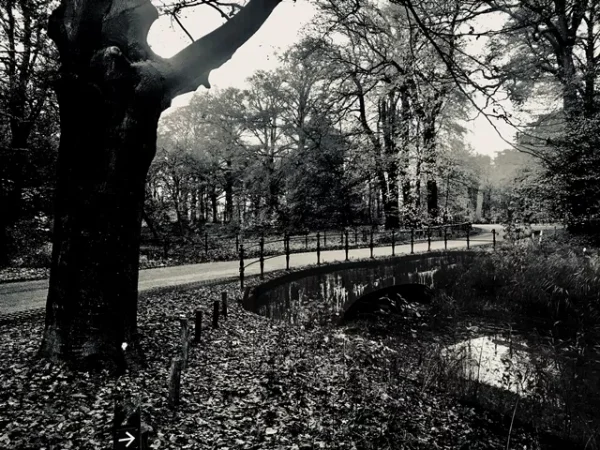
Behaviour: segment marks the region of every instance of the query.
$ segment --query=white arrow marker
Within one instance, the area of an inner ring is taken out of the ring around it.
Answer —
[[[124,442],[128,441],[126,445],[126,447],[130,447],[128,446],[133,443],[135,439],[135,437],[127,431],[126,432],[126,433],[128,437],[126,438],[119,439],[119,442]]]

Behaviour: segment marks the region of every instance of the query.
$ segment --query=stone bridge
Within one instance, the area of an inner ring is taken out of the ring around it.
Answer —
[[[377,291],[394,286],[398,287],[397,292],[403,292],[402,287],[419,285],[434,288],[437,280],[449,268],[460,263],[471,261],[486,250],[471,250],[443,251],[371,260],[340,263],[300,270],[263,283],[253,288],[246,289],[242,305],[247,310],[271,318],[296,322],[302,319],[303,307],[310,303],[313,310],[317,309],[341,317],[356,302]]]

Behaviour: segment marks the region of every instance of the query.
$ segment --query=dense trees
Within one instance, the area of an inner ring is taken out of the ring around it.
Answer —
[[[46,220],[51,213],[50,201],[53,184],[51,180],[57,137],[56,107],[51,88],[51,82],[55,69],[53,49],[46,35],[46,25],[50,8],[48,0],[15,0],[2,2],[0,6],[0,119],[1,136],[0,147],[0,265],[6,264],[21,246],[43,242],[47,237],[45,230],[49,225]]]
[[[597,197],[597,14],[595,2],[568,0],[510,2],[502,0],[442,1],[319,0],[313,28],[281,57],[279,69],[251,73],[245,86],[195,94],[190,103],[159,119],[174,97],[209,85],[208,74],[227,60],[263,23],[280,0],[251,0],[243,7],[233,7],[224,25],[168,59],[155,55],[145,38],[158,12],[148,0],[88,2],[62,1],[51,15],[46,35],[48,4],[40,0],[15,0],[2,3],[0,39],[3,45],[0,125],[3,129],[0,202],[10,214],[0,216],[0,256],[5,264],[20,221],[48,217],[48,183],[41,180],[52,168],[58,134],[56,101],[60,107],[60,139],[51,282],[42,355],[79,362],[106,361],[119,364],[139,361],[135,316],[141,220],[157,238],[176,233],[190,238],[208,222],[240,229],[269,226],[295,228],[368,224],[392,227],[448,221],[506,219],[518,207],[523,220],[547,218],[546,209],[574,221],[593,221],[600,212]],[[467,143],[467,120],[474,111],[518,125],[505,106],[510,100],[518,113],[525,111],[533,99],[557,106],[528,118],[515,146],[538,159],[521,158],[509,149],[494,160],[476,156]],[[175,15],[198,2],[176,2],[164,7]],[[61,60],[58,73],[51,63],[53,48],[47,36],[51,36]],[[510,177],[498,177],[512,160],[520,166]],[[497,27],[487,28],[480,21],[492,17]],[[49,83],[55,81],[55,101]]]

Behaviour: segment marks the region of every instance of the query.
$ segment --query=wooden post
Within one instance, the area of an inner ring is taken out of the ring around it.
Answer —
[[[189,354],[189,323],[188,319],[184,318],[180,318],[181,330],[181,352],[182,366],[182,370],[186,370],[187,366]]]
[[[371,227],[370,240],[370,258],[374,258],[373,252],[374,244],[374,229],[375,228]]]
[[[392,256],[395,256],[395,229],[392,229]]]
[[[320,234],[318,231],[316,236],[317,238],[317,265],[320,265],[320,250],[321,252],[320,243]]]
[[[196,310],[195,313],[195,334],[194,341],[195,343],[199,343],[201,339],[202,326],[202,322],[203,312],[200,310]]]
[[[239,268],[240,276],[240,290],[243,291],[244,287],[244,247],[242,243],[240,246],[240,270]]]
[[[221,303],[222,311],[222,315],[224,320],[227,320],[228,316],[228,294],[225,290],[222,293],[222,299]]]
[[[169,384],[168,402],[170,407],[174,409],[179,405],[180,399],[180,390],[181,380],[182,366],[183,364],[181,358],[173,358],[171,361]]]
[[[411,228],[411,236],[410,240],[411,250],[411,254],[414,254],[414,238],[415,232],[414,228]]]
[[[496,247],[496,230],[494,229],[492,229],[493,241],[493,249],[497,248]]]
[[[349,261],[349,233],[347,229],[344,231],[345,237],[345,261]]]
[[[447,228],[448,227],[444,226],[444,247],[446,251],[448,247],[447,246]]]
[[[260,280],[264,279],[264,235],[262,235],[260,241],[260,253],[259,257],[260,261]]]
[[[428,251],[429,253],[431,250],[431,230],[429,226],[427,229]]]
[[[286,252],[286,270],[289,270],[290,268],[290,236],[288,233],[287,236],[283,239],[285,239],[284,243],[284,247]]]
[[[344,231],[343,229],[340,233],[340,245],[343,246],[344,244]]]
[[[466,237],[467,249],[470,249],[470,231],[468,227],[466,229]]]
[[[213,306],[213,310],[212,325],[214,329],[218,328],[220,326],[218,325],[219,319],[219,301],[214,301]]]

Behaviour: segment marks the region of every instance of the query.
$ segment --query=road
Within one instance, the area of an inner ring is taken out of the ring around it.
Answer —
[[[235,278],[239,276],[239,261],[227,261],[140,270],[138,288],[140,293],[163,287],[188,285],[220,279]],[[0,284],[0,315],[12,314],[44,308],[48,289],[48,280],[38,280]],[[290,255],[290,268],[296,268],[316,264],[316,251],[302,253],[295,253]],[[501,225],[474,225],[474,227],[484,229],[483,233],[474,236],[471,240],[471,246],[490,244],[492,240],[492,229],[501,230]],[[321,251],[321,263],[327,263],[345,260],[345,251],[341,250]],[[278,256],[265,261],[264,270],[268,272],[285,269],[286,265],[285,256]],[[349,260],[365,259],[370,257],[370,248],[350,249]],[[374,247],[374,257],[391,256],[392,251],[391,247]],[[466,248],[466,239],[457,240],[448,240],[448,249]],[[247,267],[245,272],[246,276],[257,275],[260,271],[259,263],[255,263]],[[410,254],[410,244],[395,246],[395,255]],[[414,248],[415,253],[427,252],[427,242],[416,242]],[[440,250],[444,248],[444,241],[432,241],[431,250]],[[501,231],[497,235],[497,240],[502,240]],[[257,261],[253,259],[247,262]]]

